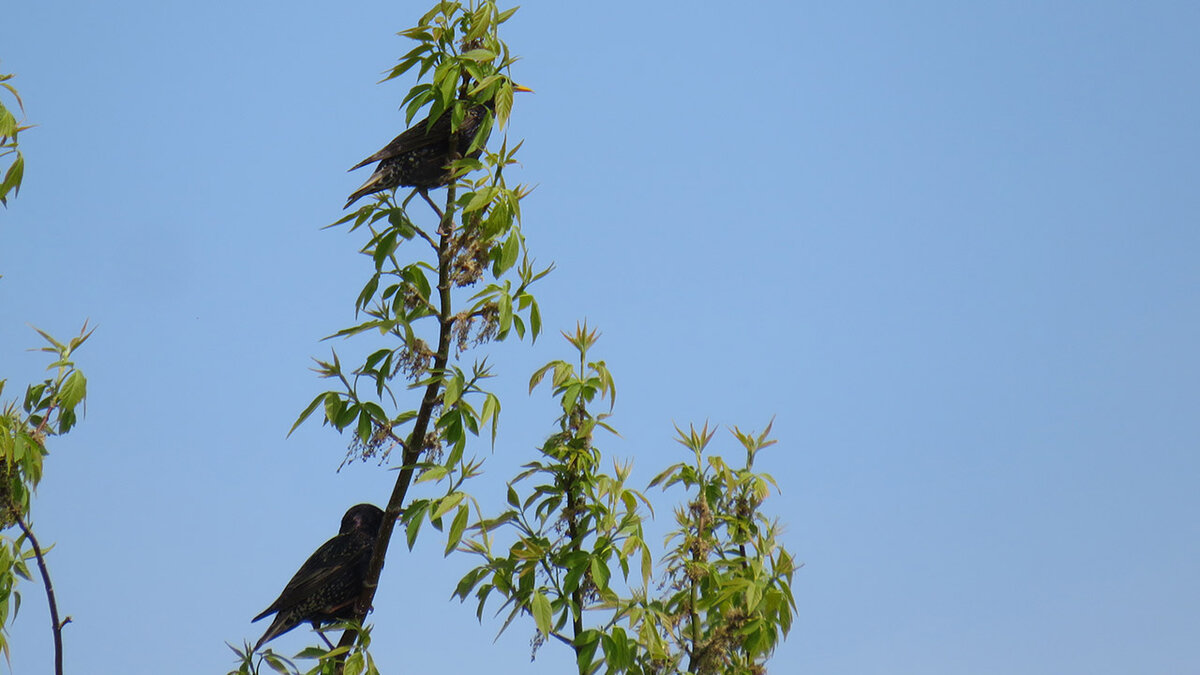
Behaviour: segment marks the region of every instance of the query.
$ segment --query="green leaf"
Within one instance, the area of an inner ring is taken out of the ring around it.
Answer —
[[[503,248],[500,260],[499,272],[503,273],[511,268],[516,262],[520,252],[520,237],[515,230],[503,244]]]
[[[430,283],[423,269],[417,264],[413,264],[405,267],[400,275],[412,285],[413,289],[425,300],[429,300],[432,290]]]
[[[440,518],[462,502],[466,495],[465,493],[456,491],[451,493],[445,497],[441,499],[439,505],[430,518],[435,519]]]
[[[500,129],[504,129],[510,116],[513,103],[513,91],[511,82],[505,81],[499,88],[496,94],[495,101],[495,113],[497,124]]]
[[[432,100],[434,95],[432,89],[427,85],[417,85],[425,88],[412,98],[407,105],[405,115],[405,121],[406,125],[411,124],[412,120],[420,109]]]
[[[10,191],[13,192],[14,196],[18,194],[23,177],[24,165],[24,160],[22,154],[18,151],[13,162],[9,167],[2,182],[0,182],[0,204],[6,204],[7,195]]]
[[[432,17],[432,13],[425,16],[420,23],[421,25],[398,32],[397,35],[424,42],[433,42],[432,36],[428,31],[428,22]]]
[[[494,186],[489,186],[474,193],[471,198],[463,209],[463,213],[470,213],[481,209],[490,204],[499,189]]]
[[[632,662],[632,655],[630,651],[627,638],[623,629],[619,627],[613,627],[611,634],[611,642],[605,640],[605,649],[606,659],[613,668],[619,671],[624,671]]]
[[[533,340],[536,340],[536,337],[541,334],[542,326],[542,322],[540,309],[535,299],[531,303],[529,312],[530,326]]]
[[[579,583],[583,576],[584,572],[587,568],[585,564],[577,564],[570,567],[563,579],[562,586],[562,592],[569,594],[574,592],[579,587]]]
[[[466,107],[456,100],[451,109],[451,129],[456,131],[460,129],[463,122],[466,116]]]
[[[542,592],[538,591],[531,597],[530,609],[537,625],[538,631],[548,637],[552,629],[552,610],[550,601]]]
[[[373,420],[382,425],[386,425],[388,421],[386,413],[379,404],[369,401],[364,401],[362,405],[363,410],[369,414]]]
[[[473,49],[462,54],[460,58],[478,62],[491,62],[497,55],[496,53],[485,49],[480,48],[478,49]]]
[[[47,387],[46,383],[28,386],[23,403],[23,409],[29,413],[36,409],[40,409],[39,401],[40,401],[43,393]]]
[[[312,401],[299,416],[288,432],[288,437],[294,432],[296,428],[306,420],[325,399],[325,394],[320,394],[312,400]]]
[[[464,384],[461,375],[456,374],[445,381],[444,400],[444,407],[449,408],[453,406],[460,399]]]
[[[448,533],[447,545],[443,554],[447,556],[455,550],[462,538],[462,535],[468,522],[469,512],[467,505],[463,504],[459,507]]]
[[[752,584],[747,589],[745,597],[745,607],[750,611],[756,613],[762,613],[764,604],[769,606],[775,598],[774,593],[764,598],[762,587],[758,584]]]
[[[358,419],[355,432],[356,436],[364,445],[369,444],[374,434],[374,428],[370,414],[365,409],[360,406],[359,408]]]
[[[411,551],[413,547],[421,526],[424,521],[424,513],[428,510],[428,501],[422,500],[410,505],[405,514],[406,522],[406,538],[408,547]]]
[[[500,294],[498,300],[499,325],[498,334],[498,339],[503,339],[507,334],[511,328],[513,315],[511,296],[506,292]]]
[[[6,139],[14,136],[17,132],[17,122],[15,116],[0,103],[0,139]]]
[[[653,487],[668,480],[670,478],[674,478],[673,474],[678,470],[682,468],[683,464],[676,464],[669,467],[654,477],[648,485],[648,487]],[[664,485],[664,489],[675,481],[673,480]]]
[[[643,546],[642,548],[641,571],[643,580],[643,584],[648,584],[651,578],[653,569],[653,561],[648,547]]]
[[[549,370],[555,367],[556,362],[550,362],[536,371],[531,377],[529,385],[529,393],[531,393],[541,381]]]
[[[576,646],[580,648],[576,657],[578,669],[580,673],[593,673],[597,671],[600,664],[592,664],[597,650],[600,645],[599,634],[594,631],[586,630],[579,636],[581,637],[590,633],[594,635],[589,643],[580,645],[577,637]]]
[[[290,674],[293,671],[290,671],[282,658],[270,652],[263,655],[263,658],[271,669],[279,673],[286,675]]]
[[[356,310],[360,310],[365,308],[369,305],[377,290],[380,279],[379,273],[375,273],[364,286],[357,299],[355,306]]]
[[[343,670],[343,675],[359,675],[363,672],[364,666],[364,660],[361,652],[356,652],[346,659]]]
[[[599,590],[607,590],[610,576],[610,571],[607,566],[603,563],[599,557],[592,557],[590,563],[590,567],[593,580]]]
[[[323,658],[328,659],[339,655],[348,653],[350,651],[350,647],[346,646],[339,646],[331,650],[323,653]]]
[[[357,404],[349,403],[343,405],[338,417],[334,422],[335,426],[340,430],[344,429],[355,421],[359,416],[360,406]]]
[[[497,435],[500,410],[500,401],[495,395],[490,392],[486,395],[481,415],[481,419],[486,423],[491,423],[491,439],[494,448]]]
[[[324,396],[324,403],[326,419],[332,426],[338,427],[338,420],[346,406],[335,392],[327,392]]]
[[[449,467],[441,466],[432,466],[421,473],[420,477],[414,482],[417,484],[423,483],[429,481],[436,481],[445,477],[450,471]]]
[[[500,13],[495,23],[503,23],[507,21],[521,6],[515,6],[511,8]]]
[[[448,442],[457,443],[464,440],[462,413],[456,410],[449,410],[438,419],[437,427],[443,430],[444,439]],[[446,463],[453,464],[449,459]]]
[[[387,259],[398,247],[397,240],[398,232],[396,228],[397,224],[394,220],[393,215],[400,219],[400,224],[403,224],[402,215],[398,217],[395,211],[390,217],[389,215],[389,224],[393,224],[393,229],[389,229],[378,236],[373,240],[374,249],[372,253],[372,257],[376,270],[380,270]]]
[[[455,99],[455,89],[458,83],[460,72],[460,68],[454,62],[446,61],[438,69],[439,72],[435,73],[434,79],[438,97],[438,102],[444,106],[444,109],[449,109],[450,103]]]

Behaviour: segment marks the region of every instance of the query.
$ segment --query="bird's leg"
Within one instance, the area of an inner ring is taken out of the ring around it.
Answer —
[[[325,643],[331,651],[336,647],[330,642],[323,632],[318,626],[319,625],[314,621],[314,629]]]
[[[403,210],[407,211],[408,204],[410,203],[412,199],[416,196],[417,192],[418,191],[414,190],[405,198],[400,207]]]

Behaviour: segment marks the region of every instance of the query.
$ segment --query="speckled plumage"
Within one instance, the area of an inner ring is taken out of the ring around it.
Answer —
[[[252,620],[256,622],[273,613],[276,617],[255,646],[255,651],[265,643],[305,622],[311,622],[315,626],[324,623],[353,619],[355,603],[361,592],[370,558],[384,515],[382,510],[372,504],[359,504],[350,508],[343,517],[338,535],[325,542],[310,556],[287,584],[278,598],[265,610]]]
[[[348,198],[346,209],[361,197],[377,192],[402,186],[430,189],[447,185],[452,179],[452,173],[448,168],[450,153],[450,114],[444,113],[429,128],[429,117],[424,119],[395,138],[382,149],[350,169],[354,170],[373,162],[380,162],[371,177]],[[489,111],[489,106],[478,105],[468,109],[457,131],[457,154],[475,159],[480,156],[485,138],[474,152],[466,154]]]

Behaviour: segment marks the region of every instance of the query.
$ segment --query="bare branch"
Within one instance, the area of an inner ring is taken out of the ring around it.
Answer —
[[[55,675],[63,675],[63,659],[62,628],[69,622],[70,618],[60,622],[55,594],[42,549],[37,539],[22,517],[18,508],[12,503],[11,499],[7,499],[9,509],[25,537],[29,539],[35,555],[46,593],[52,624],[55,654]]]
[[[444,225],[445,217],[442,210],[435,204],[429,196],[427,190],[423,189],[419,189],[419,193],[431,208],[437,215],[440,223]],[[451,209],[449,203],[447,206],[447,210]],[[440,233],[441,224],[438,228]]]

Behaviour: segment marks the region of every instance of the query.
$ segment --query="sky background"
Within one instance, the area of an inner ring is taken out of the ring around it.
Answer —
[[[498,443],[475,494],[493,497],[554,427],[555,407],[547,389],[526,395],[529,373],[571,350],[556,334],[585,318],[604,333],[596,351],[617,377],[616,438],[601,439],[607,454],[635,460],[639,485],[684,454],[671,425],[705,421],[759,430],[774,416],[777,444],[760,458],[784,490],[764,506],[788,524],[784,542],[805,565],[795,576],[796,625],[770,666],[776,674],[1200,673],[1200,350],[1200,3],[1176,2],[565,3],[529,0],[505,27],[518,81],[538,92],[517,97],[509,138],[525,138],[519,180],[539,186],[522,208],[530,251],[558,269],[537,288],[548,332],[542,340],[487,347],[504,407]],[[11,396],[43,374],[34,325],[67,338],[87,319],[99,329],[77,357],[90,382],[86,419],[66,438],[54,440],[34,510],[64,615],[68,673],[226,673],[233,659],[224,643],[258,638],[265,624],[250,624],[354,502],[385,502],[395,473],[368,463],[336,471],[347,441],[315,422],[284,438],[296,415],[322,387],[309,358],[356,347],[319,340],[351,322],[353,301],[370,269],[357,234],[325,229],[366,174],[344,171],[401,131],[407,81],[375,82],[411,46],[393,33],[413,25],[426,3],[213,2],[10,2],[0,26],[0,72],[14,72],[34,128],[20,137],[28,165],[23,190],[0,215],[0,368]],[[441,556],[442,539],[425,537],[413,553],[394,545],[375,604],[375,655],[384,672],[570,672],[567,650],[549,643],[530,666],[528,619],[492,643],[499,624],[448,598],[471,559]],[[42,588],[29,583],[12,635],[12,673],[49,672],[51,648]],[[287,654],[310,637],[298,630],[272,644]],[[664,528],[676,496],[653,491]],[[730,436],[716,442],[731,460],[741,456]]]

